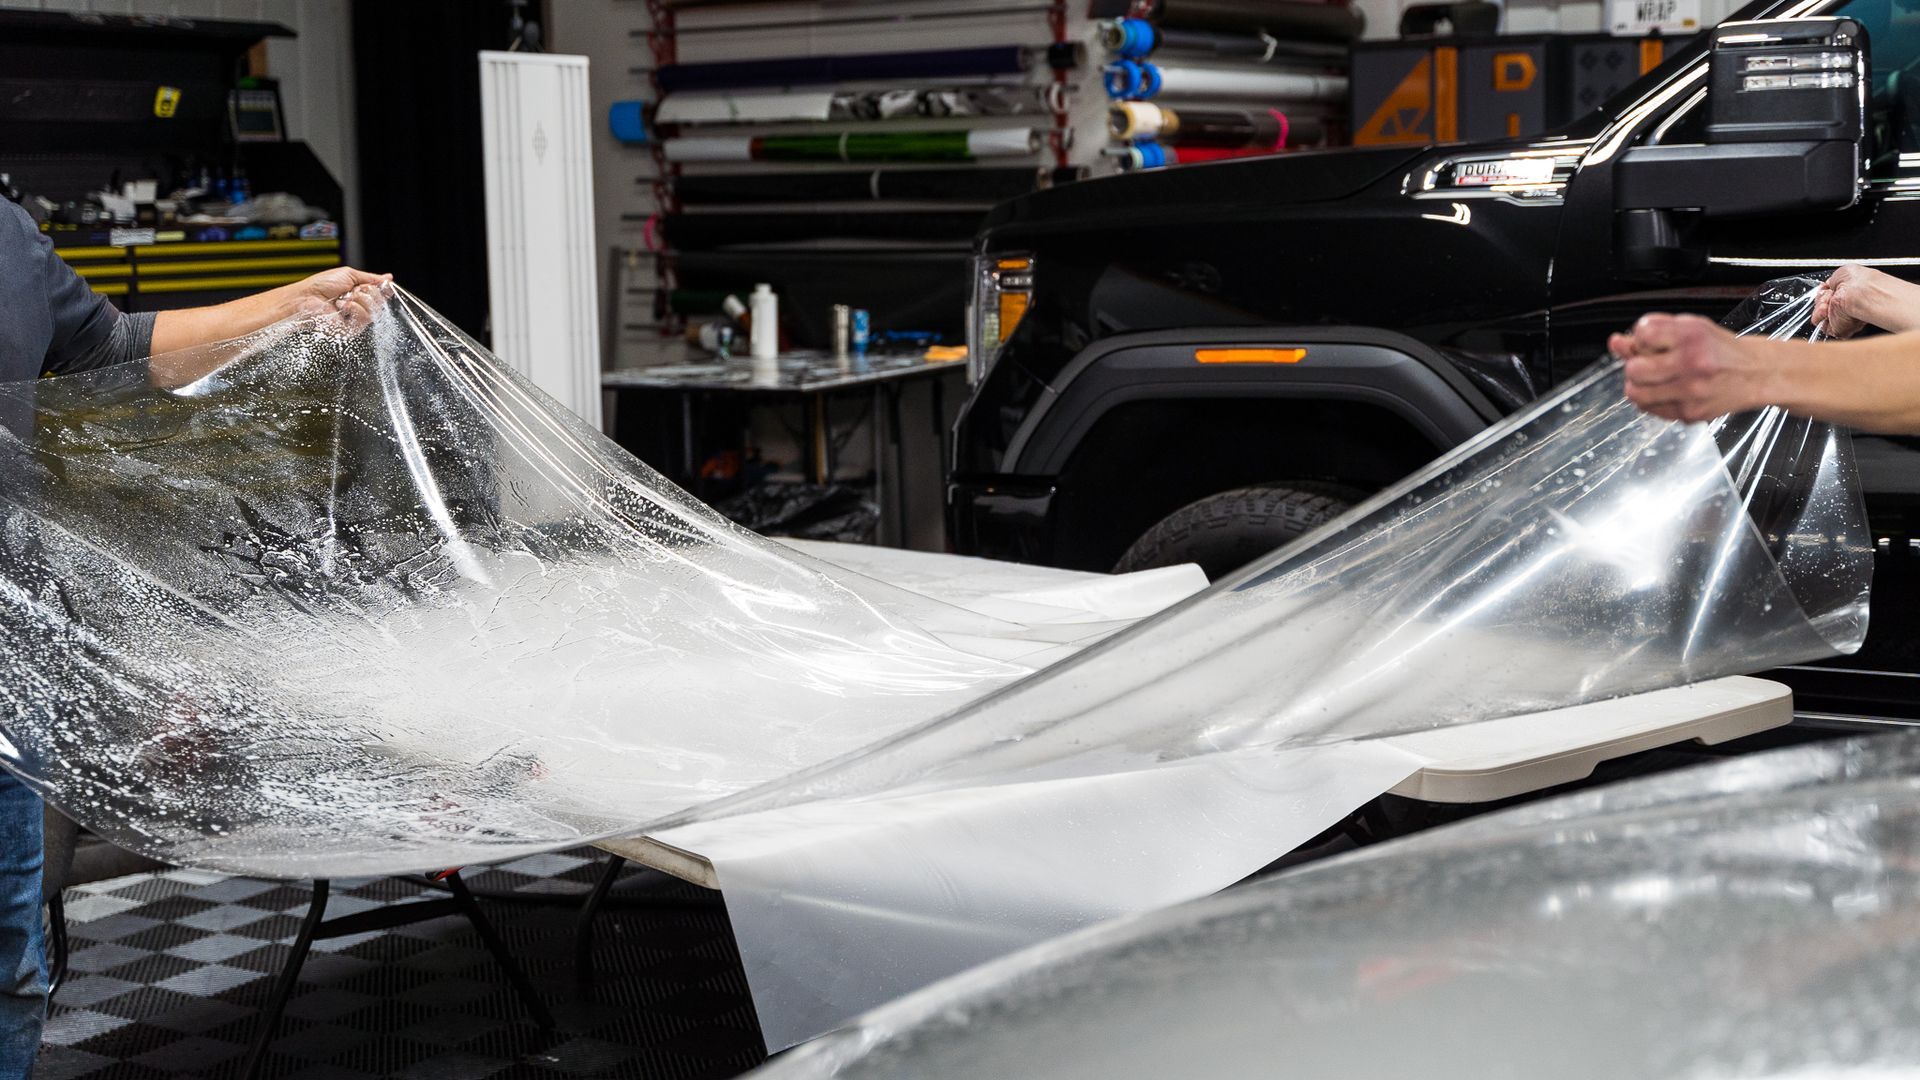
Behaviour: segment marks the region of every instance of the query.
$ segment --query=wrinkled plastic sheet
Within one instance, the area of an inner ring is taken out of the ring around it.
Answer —
[[[1087,1078],[1120,1076],[1516,1078],[1847,1078],[1871,1080],[1920,1074],[1920,735],[1904,734],[1767,753],[1550,800],[1377,846],[1169,910],[1114,923],[992,963],[906,998],[765,1067],[755,1078]]]
[[[157,389],[140,365],[0,389],[0,405],[34,426],[0,445],[0,696],[5,702],[0,754],[51,800],[115,842],[171,862],[277,876],[337,876],[485,863],[607,836],[782,776],[942,713],[1204,585],[1195,568],[1144,575],[1122,586],[1131,616],[1105,620],[1098,589],[1083,594],[1079,617],[1032,628],[957,605],[850,573],[739,529],[665,481],[522,381],[408,295],[393,297],[370,333],[347,337],[319,323],[291,323],[242,341],[155,361],[175,389]]]
[[[1870,551],[1845,436],[1773,411],[1699,427],[1650,420],[1623,402],[1617,367],[1602,366],[1294,546],[1139,624],[1006,618],[842,571],[734,528],[588,429],[403,292],[357,337],[302,323],[156,366],[170,390],[129,368],[0,390],[35,426],[5,444],[0,483],[0,756],[59,806],[112,839],[169,861],[277,876],[343,876],[484,862],[639,831],[707,856],[717,868],[770,1046],[788,1045],[931,980],[1092,921],[1201,896],[1245,876],[1418,767],[1384,736],[1558,708],[1848,651],[1864,636]],[[1762,333],[1799,333],[1808,319],[1807,283],[1768,292],[1740,317]]]
[[[1871,549],[1846,436],[1776,410],[1694,426],[1649,419],[1624,400],[1618,365],[1607,363],[1287,549],[1241,570],[1190,601],[940,720],[850,758],[705,809],[699,822],[655,834],[716,864],[770,1047],[784,1046],[838,1026],[859,1010],[1019,948],[1102,920],[1204,896],[1252,873],[1428,763],[1392,743],[1394,735],[1558,709],[1856,649],[1865,634]],[[1806,333],[1812,282],[1791,279],[1768,288],[1732,317],[1753,333]]]

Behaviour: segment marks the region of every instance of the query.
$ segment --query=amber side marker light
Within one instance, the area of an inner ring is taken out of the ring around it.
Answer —
[[[1194,357],[1197,362],[1203,364],[1241,364],[1250,363],[1273,364],[1291,364],[1300,362],[1307,357],[1307,348],[1215,348],[1195,350]]]

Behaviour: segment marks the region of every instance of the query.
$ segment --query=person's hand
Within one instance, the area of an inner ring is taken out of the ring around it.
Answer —
[[[1815,291],[1813,317],[1815,325],[1826,335],[1833,338],[1850,338],[1872,322],[1871,313],[1877,306],[1882,292],[1879,279],[1886,279],[1887,275],[1857,264],[1849,264],[1837,268]]]
[[[1771,372],[1765,340],[1738,337],[1706,318],[1695,315],[1648,314],[1640,319],[1629,333],[1611,335],[1608,349],[1624,363],[1627,398],[1644,411],[1666,419],[1696,422],[1769,404]]]
[[[368,325],[385,299],[387,286],[392,282],[392,274],[379,275],[344,266],[323,271],[284,288],[291,310],[299,315],[339,316],[341,326],[351,331],[357,331]]]

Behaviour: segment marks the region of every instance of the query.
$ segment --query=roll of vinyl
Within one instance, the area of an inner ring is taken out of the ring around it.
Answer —
[[[1234,148],[1212,147],[1183,147],[1173,148],[1171,164],[1189,164],[1249,157],[1269,156],[1279,151],[1271,146]]]
[[[720,124],[875,120],[920,117],[996,117],[1048,114],[1065,109],[1068,103],[1056,83],[1033,86],[993,86],[841,92],[801,90],[698,91],[668,95],[656,109],[655,120],[663,124]]]
[[[1111,106],[1109,116],[1110,133],[1117,139],[1125,140],[1158,138],[1166,127],[1172,110],[1148,102],[1120,101]]]
[[[663,124],[739,123],[799,121],[823,121],[831,119],[835,96],[832,91],[797,91],[763,90],[747,91],[676,93],[663,98],[656,112],[656,122]]]
[[[762,173],[718,176],[681,176],[674,181],[674,194],[686,205],[732,205],[762,203],[889,200],[939,200],[989,203],[1011,198],[1054,183],[1077,178],[1078,170],[1060,170],[1019,167],[967,167],[961,168]]]
[[[1116,18],[1101,24],[1099,31],[1100,42],[1107,49],[1123,59],[1142,59],[1152,54],[1159,44],[1157,29],[1149,22],[1136,18]]]
[[[1119,161],[1123,170],[1152,169],[1175,163],[1177,159],[1169,148],[1148,139],[1127,148]]]
[[[1271,148],[1281,144],[1287,125],[1280,113],[1267,111],[1182,110],[1178,113],[1179,125],[1165,138],[1179,147],[1200,146],[1230,148],[1257,147]]]
[[[980,211],[878,212],[676,214],[664,217],[661,228],[666,243],[679,250],[713,250],[722,248],[826,240],[933,242],[965,242],[975,234],[983,216]]]
[[[1346,97],[1348,80],[1343,76],[1258,69],[1167,66],[1121,60],[1108,67],[1106,82],[1109,94],[1115,98],[1196,97],[1234,100],[1339,102]]]
[[[610,131],[616,139],[623,143],[635,145],[645,144],[651,141],[645,118],[645,103],[638,101],[619,101],[609,106],[608,119]]]
[[[755,160],[753,138],[745,136],[690,136],[665,140],[662,144],[667,161],[684,163],[705,162],[741,162]]]
[[[1205,54],[1219,59],[1267,61],[1289,59],[1332,59],[1344,62],[1347,58],[1346,41],[1310,42],[1292,38],[1278,38],[1266,33],[1255,34],[1160,28],[1158,32],[1158,47],[1165,50],[1191,54]]]
[[[963,131],[901,131],[753,137],[721,136],[693,136],[669,140],[664,143],[666,158],[675,162],[800,161],[961,161],[989,157],[1017,156],[1035,153],[1041,145],[1040,133],[1028,127]]]
[[[911,79],[921,83],[942,78],[1012,75],[1027,71],[1030,52],[1019,44],[965,49],[798,57],[661,66],[655,73],[657,83],[665,92],[742,87],[772,87],[872,80]]]
[[[1204,146],[1229,148],[1294,146],[1317,144],[1325,139],[1325,119],[1315,115],[1298,116],[1276,109],[1224,110],[1173,109],[1147,102],[1121,102],[1110,110],[1110,130],[1117,139],[1151,139],[1185,148]]]
[[[1318,115],[1300,115],[1274,110],[1284,125],[1278,147],[1287,148],[1320,146],[1326,142],[1328,135],[1326,118]]]
[[[1292,38],[1282,39],[1266,33],[1171,29],[1156,27],[1142,19],[1120,18],[1102,23],[1099,32],[1102,45],[1120,58],[1140,60],[1165,50],[1218,59],[1259,62],[1307,59],[1345,61],[1347,52],[1336,42],[1305,42]]]
[[[1146,16],[1165,33],[1171,29],[1212,31],[1230,33],[1265,33],[1282,40],[1348,42],[1359,39],[1365,27],[1364,15],[1356,8],[1342,4],[1311,2],[1303,0],[1153,0]],[[1094,0],[1090,13],[1094,18],[1140,15],[1134,0]]]
[[[1283,152],[1279,146],[1261,146],[1234,148],[1193,146],[1174,147],[1152,141],[1142,141],[1125,148],[1115,155],[1122,170],[1129,171],[1158,168],[1171,165],[1192,164],[1241,158],[1271,156]]]
[[[1153,97],[1161,88],[1160,70],[1153,64],[1141,61],[1120,60],[1108,65],[1103,72],[1103,85],[1110,99],[1119,100],[1138,100]]]

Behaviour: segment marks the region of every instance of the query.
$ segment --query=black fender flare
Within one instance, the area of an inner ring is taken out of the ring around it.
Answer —
[[[1085,348],[1064,367],[1011,438],[1005,458],[1007,473],[1058,476],[1075,448],[1106,413],[1124,404],[1146,400],[1221,398],[1348,401],[1378,406],[1400,417],[1442,449],[1463,442],[1503,415],[1500,409],[1436,349],[1405,335],[1369,327],[1324,326],[1178,329],[1111,336]],[[1304,349],[1305,356],[1293,363],[1199,363],[1198,349]]]

